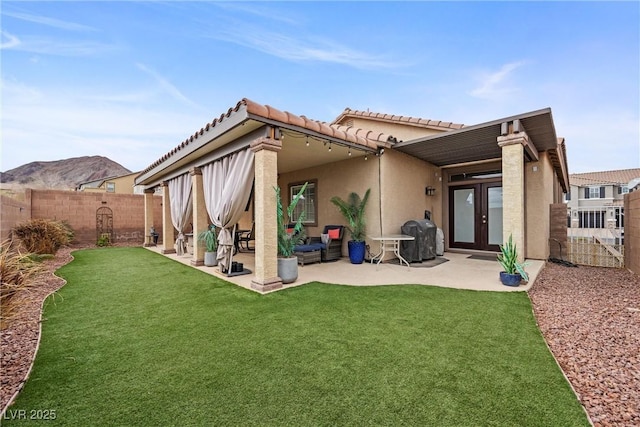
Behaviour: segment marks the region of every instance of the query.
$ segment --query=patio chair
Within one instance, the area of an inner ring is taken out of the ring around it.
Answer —
[[[344,226],[340,225],[326,225],[322,233],[327,236],[326,239],[325,247],[322,251],[321,256],[323,262],[335,261],[341,258],[342,254],[342,242],[344,234]],[[309,243],[322,243],[322,237],[312,237]]]
[[[294,247],[294,254],[298,259],[298,264],[302,266],[308,264],[322,261],[322,257],[321,253],[326,247],[326,245],[320,241],[316,241],[312,242],[310,238],[306,237],[306,232],[302,231],[302,235],[304,236],[303,242]],[[288,228],[292,230],[295,224],[289,224]]]
[[[255,250],[255,247],[250,249],[249,242],[254,241],[255,243],[255,221],[249,231],[242,231],[237,233],[237,239],[238,249],[242,249],[242,243],[244,242],[245,245],[244,250],[251,251]]]

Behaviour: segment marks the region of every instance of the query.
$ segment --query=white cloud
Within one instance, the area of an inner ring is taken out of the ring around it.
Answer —
[[[2,39],[1,38],[0,45],[0,49],[9,49],[14,48],[20,45],[20,40],[15,36],[6,31],[2,30],[0,34]]]
[[[525,65],[524,60],[503,65],[498,71],[481,73],[476,79],[481,81],[476,88],[470,91],[470,95],[480,98],[487,99],[497,99],[502,98],[506,95],[511,94],[517,91],[517,87],[509,85],[509,78],[515,70]]]
[[[38,15],[34,15],[23,13],[5,11],[1,13],[6,16],[25,21],[65,30],[76,31],[96,31],[96,29],[92,27],[76,23]]]
[[[41,37],[35,37],[25,36],[20,38],[2,30],[2,42],[0,45],[0,49],[20,51],[45,55],[64,56],[88,56],[107,51],[117,50],[117,46],[98,42],[84,41],[64,41]]]
[[[283,34],[245,26],[236,26],[232,29],[224,30],[212,37],[216,39],[236,44],[290,61],[303,62],[309,61],[333,63],[345,65],[359,69],[394,69],[404,67],[403,63],[381,55],[375,55],[353,49],[328,39],[305,39],[300,33],[293,37]]]
[[[191,108],[179,108],[157,96],[143,100],[146,95],[128,100],[124,97],[116,98],[116,102],[107,101],[107,97],[92,93],[92,88],[58,88],[54,91],[48,91],[5,80],[2,81],[3,109],[1,120],[2,134],[2,161],[1,170],[5,171],[33,161],[47,161],[87,155],[104,155],[132,170],[143,169],[162,155],[172,149],[208,120],[208,116]]]
[[[137,63],[136,66],[142,71],[151,76],[160,87],[164,91],[175,99],[188,105],[194,107],[200,108],[196,103],[192,101],[187,97],[176,87],[170,82],[156,71],[141,63]]]

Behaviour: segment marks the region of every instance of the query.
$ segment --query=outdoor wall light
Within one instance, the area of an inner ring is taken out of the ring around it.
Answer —
[[[425,193],[427,196],[431,196],[435,195],[435,187],[427,186],[425,189]]]

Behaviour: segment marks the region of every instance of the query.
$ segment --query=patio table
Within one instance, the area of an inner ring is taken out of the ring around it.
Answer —
[[[409,262],[404,259],[401,255],[399,250],[400,248],[400,241],[408,241],[413,240],[416,238],[413,236],[402,234],[390,234],[392,235],[387,235],[375,237],[371,237],[371,239],[380,242],[380,252],[370,259],[372,264],[375,258],[378,266],[384,257],[384,252],[393,252],[400,262],[400,265],[405,264],[410,268]]]

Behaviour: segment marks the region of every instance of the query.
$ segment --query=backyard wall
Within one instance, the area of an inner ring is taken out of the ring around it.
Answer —
[[[74,243],[95,244],[97,240],[96,219],[96,213],[99,208],[104,207],[111,208],[113,215],[113,243],[136,243],[143,244],[146,233],[144,227],[144,200],[143,195],[103,193],[89,193],[70,191],[26,189],[25,194],[25,200],[22,213],[17,201],[11,199],[5,202],[5,197],[2,198],[2,236],[8,236],[12,227],[19,223],[32,219],[46,219],[66,221],[75,232]],[[161,206],[162,198],[154,195],[154,225],[157,231],[161,232],[162,216]]]
[[[640,191],[634,191],[624,196],[624,203],[625,221],[624,228],[625,232],[624,239],[624,246],[625,266],[635,273],[640,275]]]
[[[11,233],[11,229],[20,223],[27,221],[31,218],[31,206],[30,201],[25,201],[3,195],[0,198],[0,240],[3,241],[10,238]]]

